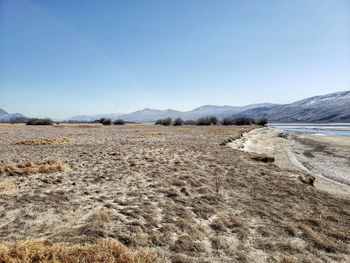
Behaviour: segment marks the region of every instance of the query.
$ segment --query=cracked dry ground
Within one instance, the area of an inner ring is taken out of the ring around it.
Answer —
[[[28,160],[39,161],[50,159],[58,160],[70,167],[69,171],[46,174],[14,175],[0,174],[0,237],[2,242],[29,238],[74,244],[93,243],[100,239],[118,240],[132,249],[148,248],[156,252],[160,262],[350,262],[350,201],[321,192],[310,186],[302,183],[298,178],[301,172],[283,170],[270,163],[263,163],[252,160],[248,154],[230,148],[221,143],[240,136],[242,132],[252,129],[248,127],[199,127],[195,126],[163,127],[148,125],[102,126],[94,125],[62,125],[47,127],[33,127],[21,125],[0,125],[0,165],[15,164]],[[67,138],[67,144],[29,145],[17,144],[20,140],[43,139],[55,139]]]

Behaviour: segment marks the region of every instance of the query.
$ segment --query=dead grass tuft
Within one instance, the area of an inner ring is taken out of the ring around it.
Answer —
[[[4,180],[0,181],[0,194],[12,194],[16,191],[17,187],[15,183],[9,180]]]
[[[221,250],[228,249],[229,247],[229,245],[225,237],[220,236],[216,236],[211,239],[212,247],[213,249],[217,250]]]
[[[302,235],[305,239],[313,244],[313,246],[320,250],[322,250],[328,253],[345,252],[347,251],[347,249],[343,244],[336,242],[333,241],[328,238],[323,234],[319,232],[314,231],[314,230],[307,226],[302,225],[300,228],[301,229],[303,233]]]
[[[205,248],[203,244],[194,240],[189,236],[188,235],[184,235],[184,236],[179,237],[172,248],[172,250],[179,253],[180,252],[201,252],[205,251]]]
[[[246,222],[242,220],[239,216],[233,214],[230,214],[226,215],[222,215],[219,217],[214,221],[212,223],[210,226],[218,233],[223,232],[230,231],[237,234],[240,239],[242,239],[248,235],[249,231],[249,227],[246,223]]]
[[[69,142],[69,139],[67,138],[61,138],[55,139],[57,138],[52,139],[38,138],[37,139],[33,139],[23,140],[16,142],[15,145],[46,145],[61,144],[65,144]]]
[[[14,243],[4,243],[0,244],[0,262],[35,262],[46,263],[51,262],[60,263],[87,262],[85,263],[100,262],[127,263],[149,263],[154,262],[156,257],[154,253],[143,250],[136,252],[132,251],[117,241],[109,240],[101,240],[96,243],[87,245],[71,245],[64,243],[49,244],[42,241],[27,240],[23,241],[18,241]]]
[[[106,225],[105,224],[111,221],[111,217],[110,213],[107,209],[103,208],[92,214],[90,218],[92,226],[95,228],[102,228]]]
[[[4,165],[0,165],[0,175],[4,174],[11,175],[26,175],[40,173],[50,173],[61,172],[69,170],[68,166],[64,164],[60,161],[58,160],[36,161],[30,160],[28,160],[22,164]]]

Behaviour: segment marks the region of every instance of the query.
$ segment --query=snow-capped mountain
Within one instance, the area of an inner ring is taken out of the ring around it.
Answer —
[[[343,92],[338,92],[320,96],[316,96],[297,101],[293,103],[265,108],[256,108],[242,112],[239,114],[255,117],[264,117],[268,118],[270,122],[350,122],[350,91],[341,91]]]
[[[72,117],[68,120],[85,121],[91,121],[103,117],[113,119],[122,119],[126,121],[145,122],[152,122],[166,117],[175,118],[179,117],[185,120],[195,120],[202,117],[209,116],[214,116],[221,118],[242,115],[254,117],[267,117],[270,122],[350,122],[350,91],[343,91],[330,94],[308,98],[288,104],[273,104],[269,103],[257,104],[253,104],[245,106],[232,106],[204,105],[190,111],[178,111],[170,109],[164,110],[152,109],[148,108],[130,113],[126,114],[115,114],[89,115]]]

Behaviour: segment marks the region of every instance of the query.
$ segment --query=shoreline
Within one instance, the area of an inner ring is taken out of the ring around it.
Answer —
[[[246,152],[262,154],[275,158],[274,164],[282,169],[293,170],[297,172],[304,172],[315,177],[315,188],[323,191],[342,196],[350,197],[350,175],[346,172],[350,170],[350,136],[326,135],[321,136],[309,134],[289,134],[274,128],[267,127],[253,130],[237,140],[229,143],[230,147]]]

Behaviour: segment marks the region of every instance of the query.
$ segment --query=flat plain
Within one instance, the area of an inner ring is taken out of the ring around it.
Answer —
[[[94,246],[103,242],[119,242],[133,253],[152,253],[152,257],[141,256],[129,260],[99,258],[84,262],[263,262],[350,262],[350,198],[337,196],[320,190],[300,179],[308,176],[307,172],[280,167],[261,158],[256,158],[258,154],[246,152],[229,147],[227,143],[241,137],[255,127],[194,126],[168,127],[149,125],[126,125],[122,126],[80,125],[29,126],[13,124],[2,124],[0,131],[0,259],[9,258],[11,247],[42,242],[46,247],[65,246]],[[53,255],[48,252],[45,257],[33,262],[49,262]]]

